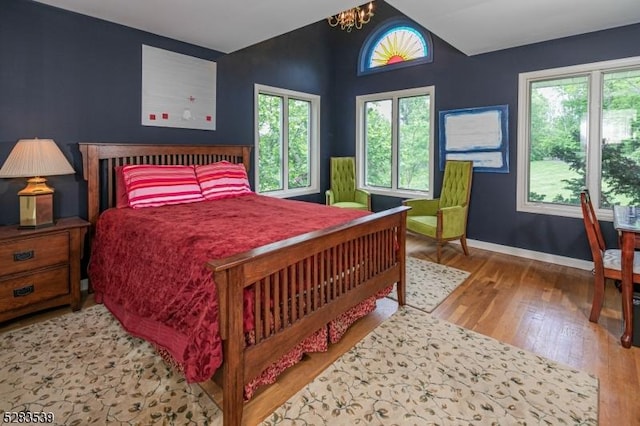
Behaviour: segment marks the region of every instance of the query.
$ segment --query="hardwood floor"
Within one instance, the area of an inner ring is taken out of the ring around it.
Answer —
[[[588,319],[591,303],[593,277],[590,272],[471,248],[471,256],[465,258],[459,246],[451,244],[443,249],[443,264],[471,272],[470,278],[450,295],[432,314],[443,319],[556,361],[593,374],[600,379],[599,419],[600,425],[640,425],[640,404],[636,401],[640,391],[640,348],[623,349],[619,340],[622,330],[620,294],[611,283],[607,283],[604,307],[598,324],[589,323]],[[333,346],[329,352],[307,356],[301,363],[285,372],[275,384],[261,389],[246,406],[244,420],[247,425],[257,424],[397,309],[395,301],[386,299],[380,302],[376,311],[356,323],[339,344]],[[418,237],[408,236],[407,253],[412,256],[435,261],[435,247]],[[67,307],[0,325],[0,331],[25,325],[69,312]],[[219,402],[221,394],[214,384],[208,383],[202,386]],[[93,299],[90,295],[84,302],[84,306],[93,305]]]

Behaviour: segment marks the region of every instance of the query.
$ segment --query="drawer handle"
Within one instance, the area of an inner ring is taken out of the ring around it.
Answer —
[[[34,250],[27,250],[29,251],[16,252],[13,254],[13,258],[15,262],[25,261],[28,260],[33,259],[35,254]]]
[[[34,284],[16,289],[13,290],[13,297],[15,298],[19,297],[23,297],[33,293],[34,291]]]

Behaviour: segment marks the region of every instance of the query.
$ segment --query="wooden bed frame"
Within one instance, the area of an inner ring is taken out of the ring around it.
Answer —
[[[242,421],[244,385],[289,351],[299,342],[351,308],[385,288],[397,283],[398,302],[405,304],[405,265],[406,207],[398,207],[357,219],[345,224],[308,233],[267,245],[223,259],[212,260],[208,263],[218,287],[220,316],[219,320],[223,349],[222,380],[224,425],[240,425]],[[222,160],[243,164],[250,170],[250,146],[232,145],[156,145],[96,143],[79,143],[83,164],[83,178],[88,181],[88,218],[94,228],[101,211],[115,205],[115,166],[126,164],[204,164]],[[243,293],[247,287],[254,291],[254,325],[256,344],[246,347],[243,325]],[[264,300],[274,300],[271,306]]]

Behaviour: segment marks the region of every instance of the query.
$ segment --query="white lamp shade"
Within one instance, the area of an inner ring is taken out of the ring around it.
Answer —
[[[27,177],[36,177],[56,175],[72,174],[76,173],[73,168],[53,140],[49,139],[34,139],[25,139],[19,140],[11,152],[0,170],[0,178]]]

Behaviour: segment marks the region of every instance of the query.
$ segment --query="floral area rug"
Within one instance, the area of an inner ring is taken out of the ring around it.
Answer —
[[[407,306],[399,310],[264,421],[264,425],[357,425],[361,424],[394,425],[486,425],[542,424],[589,425],[597,423],[598,382],[596,378],[438,319]],[[128,335],[102,304],[19,329],[0,334],[0,413],[23,411],[54,413],[56,425],[153,425],[222,425],[222,413],[200,386],[187,384],[181,375],[172,371],[149,344]]]
[[[265,425],[504,425],[596,425],[598,417],[598,380],[593,376],[558,364],[528,352],[435,318],[423,312],[409,307],[401,309],[340,358],[319,376],[266,419]]]
[[[23,411],[53,413],[56,425],[153,425],[197,425],[222,424],[222,413],[198,385],[189,385],[180,374],[171,370],[149,344],[137,338],[129,336],[102,304],[19,329],[0,334],[0,411],[13,412]]]
[[[469,277],[470,273],[465,271],[428,261],[407,256],[406,265],[406,275],[407,285],[406,296],[406,304],[420,310],[427,312],[431,312],[450,294]],[[397,300],[397,294],[394,290],[388,297]]]

